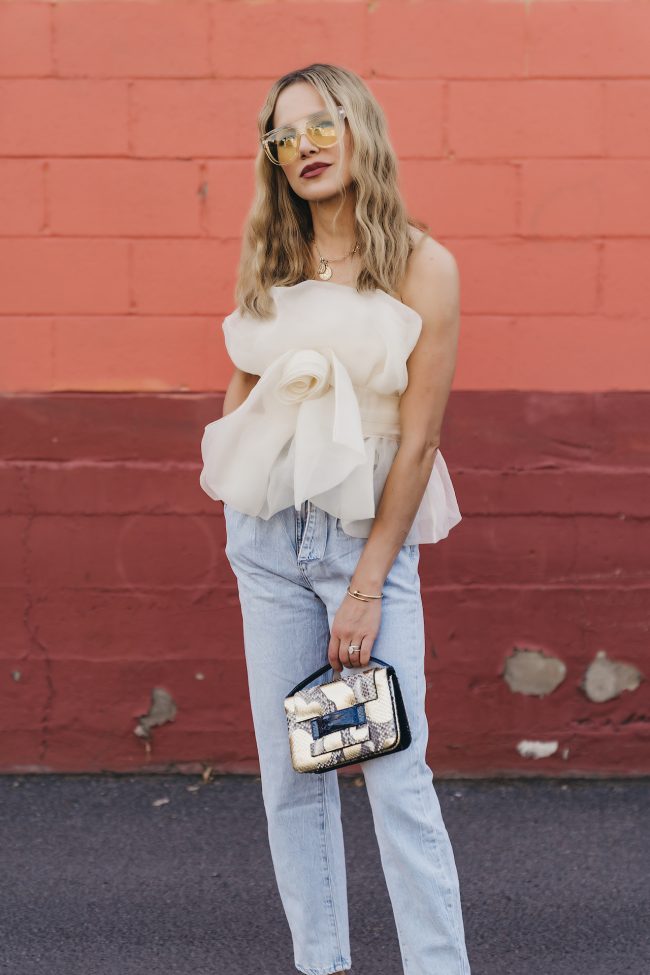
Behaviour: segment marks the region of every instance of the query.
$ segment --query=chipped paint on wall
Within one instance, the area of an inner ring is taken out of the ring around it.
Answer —
[[[513,692],[531,695],[543,696],[551,693],[560,685],[566,676],[567,668],[563,661],[556,657],[546,654],[542,651],[515,648],[513,652],[507,660],[504,670],[503,676]]]
[[[638,668],[631,664],[612,660],[605,651],[600,650],[587,670],[580,686],[587,697],[594,702],[602,702],[610,700],[618,696],[624,691],[635,691],[645,677]]]
[[[162,688],[157,687],[152,689],[151,698],[152,703],[149,712],[141,717],[134,731],[135,736],[150,740],[152,728],[174,720],[177,712],[177,707],[170,693]]]
[[[527,758],[539,759],[550,756],[556,752],[559,746],[558,741],[549,741],[549,742],[530,740],[521,740],[517,745],[517,750],[522,757]]]

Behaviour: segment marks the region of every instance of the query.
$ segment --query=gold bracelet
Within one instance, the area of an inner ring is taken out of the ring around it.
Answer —
[[[383,593],[379,595],[371,595],[362,593],[357,589],[351,591],[349,585],[347,588],[347,593],[351,596],[355,598],[359,599],[363,601],[368,601],[371,599],[379,599],[383,598]]]

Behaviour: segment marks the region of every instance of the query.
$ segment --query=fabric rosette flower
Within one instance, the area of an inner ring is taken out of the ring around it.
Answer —
[[[273,494],[273,512],[307,498],[317,499],[336,486],[350,473],[371,465],[372,459],[367,451],[359,403],[348,370],[330,347],[304,348],[295,346],[288,349],[265,367],[247,397],[236,409],[206,426],[201,446],[204,465],[199,482],[207,494],[233,504],[238,511],[255,516],[270,517],[269,493],[279,490],[270,480],[279,458],[287,458],[291,450],[292,477],[286,493]],[[349,509],[353,517],[374,513],[373,480],[360,479],[361,491],[356,493]]]
[[[314,349],[299,349],[284,363],[281,375],[275,390],[277,398],[285,405],[293,405],[308,399],[313,399],[321,396],[331,387],[331,364],[328,358],[320,352]]]

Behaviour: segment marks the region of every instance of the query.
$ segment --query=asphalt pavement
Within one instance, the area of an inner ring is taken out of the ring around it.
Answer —
[[[136,776],[8,775],[0,778],[0,832],[2,867],[0,894],[0,970],[3,975],[289,975],[295,972],[289,931],[273,878],[259,778],[247,777]],[[436,779],[435,783],[458,866],[472,975],[650,975],[650,780]],[[340,779],[348,874],[353,975],[403,975],[397,939],[362,777]]]

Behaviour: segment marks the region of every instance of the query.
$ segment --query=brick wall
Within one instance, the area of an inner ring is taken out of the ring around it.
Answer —
[[[421,570],[427,621],[431,764],[441,774],[646,774],[650,768],[648,507],[650,456],[650,126],[650,7],[637,2],[450,2],[102,3],[87,2],[0,4],[0,377],[1,405],[0,770],[72,770],[216,767],[241,772],[256,768],[234,577],[224,556],[222,510],[198,488],[201,429],[219,414],[231,367],[222,342],[221,319],[231,310],[241,227],[251,197],[256,114],[273,77],[310,60],[334,61],[359,71],[385,108],[408,205],[459,260],[462,288],[462,339],[442,445],[465,519],[439,546],[422,546]]]

